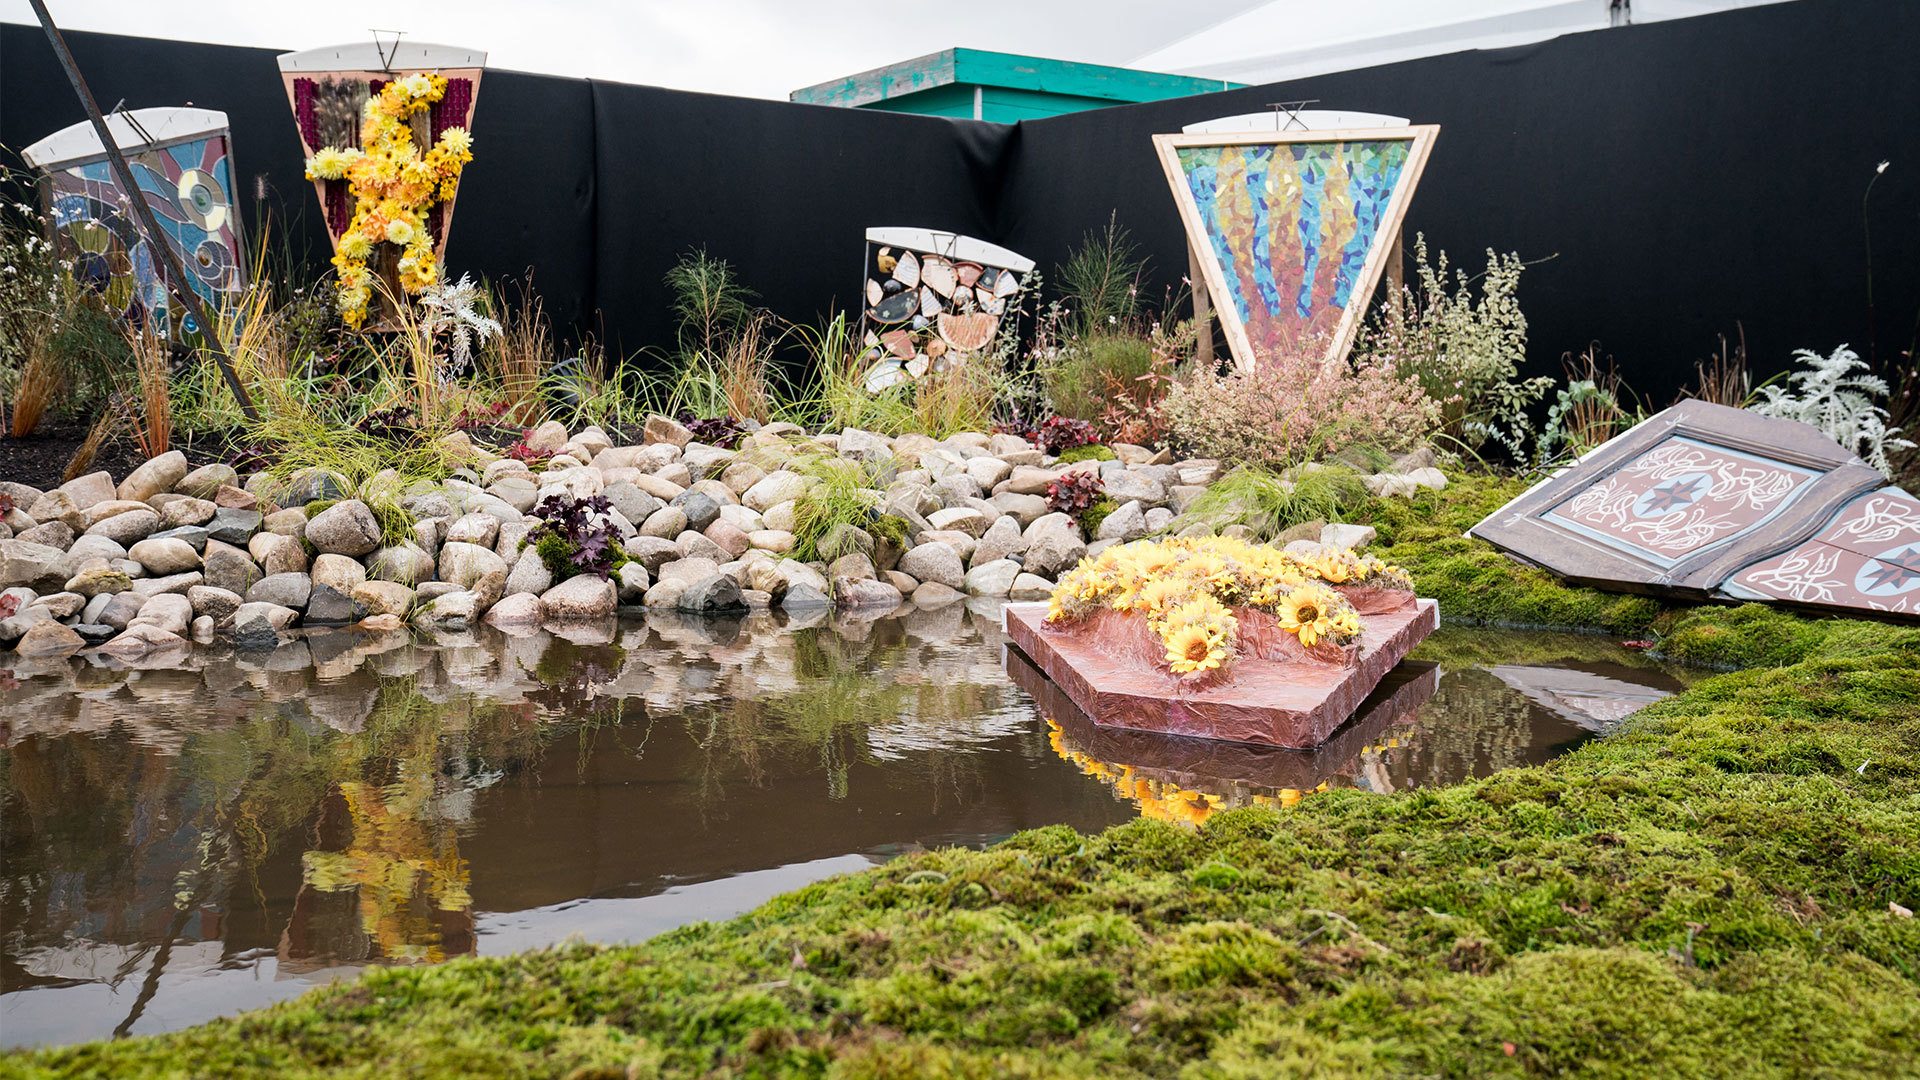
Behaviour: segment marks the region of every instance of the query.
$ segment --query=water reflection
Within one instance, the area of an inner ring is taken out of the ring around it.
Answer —
[[[169,1030],[279,999],[372,963],[430,963],[461,954],[508,952],[565,940],[635,941],[695,919],[726,917],[807,882],[925,846],[989,843],[1019,829],[1058,822],[1093,830],[1147,812],[1194,821],[1215,806],[1290,799],[1336,783],[1392,791],[1539,759],[1591,734],[1552,711],[1552,702],[1600,702],[1593,689],[1506,669],[1589,672],[1601,643],[1578,638],[1559,655],[1542,654],[1536,638],[1437,635],[1429,663],[1407,665],[1354,725],[1311,756],[1077,728],[1040,683],[1007,671],[994,613],[957,606],[878,621],[650,618],[597,629],[506,636],[490,630],[420,642],[404,634],[325,633],[263,654],[202,650],[147,671],[68,661],[15,663],[0,711],[0,1040],[30,1044]]]

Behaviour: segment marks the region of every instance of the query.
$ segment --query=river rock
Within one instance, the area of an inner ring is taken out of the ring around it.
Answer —
[[[144,502],[157,494],[170,491],[188,474],[188,465],[183,452],[173,450],[147,461],[132,471],[118,487],[117,498],[124,500]]]
[[[1026,530],[1027,549],[1023,561],[1023,567],[1027,572],[1054,579],[1078,563],[1087,554],[1087,547],[1080,535],[1075,521],[1066,514],[1055,512],[1040,518]]]
[[[529,593],[510,593],[488,609],[482,621],[497,628],[536,626],[545,619],[544,606],[539,596]]]
[[[1140,501],[1127,501],[1106,516],[1096,531],[1096,538],[1124,542],[1143,537],[1147,531],[1145,511]]]
[[[213,463],[196,468],[187,473],[173,488],[180,493],[204,500],[213,500],[222,487],[239,485],[237,471],[230,465],[222,463]]]
[[[668,417],[657,414],[650,414],[645,420],[643,426],[643,440],[647,444],[667,443],[684,449],[692,439],[692,433],[687,427]]]
[[[125,572],[106,564],[88,566],[64,583],[64,591],[72,591],[89,598],[100,595],[124,592],[132,589],[132,580]]]
[[[130,509],[102,519],[88,529],[86,535],[104,536],[124,546],[129,546],[158,530],[161,518],[155,511],[144,507],[137,509]]]
[[[740,610],[746,608],[738,581],[732,575],[716,573],[691,582],[678,598],[675,606],[684,611],[706,613]]]
[[[617,608],[617,591],[611,581],[589,574],[581,574],[555,585],[540,597],[547,619],[562,622],[605,618],[613,615]]]
[[[432,579],[435,568],[435,560],[417,545],[407,542],[380,548],[366,562],[369,578],[393,582],[411,586]]]
[[[234,614],[232,625],[233,638],[236,646],[245,649],[275,648],[279,643],[281,632],[291,628],[298,616],[298,612],[292,609],[264,602],[249,602],[241,605]]]
[[[148,537],[133,544],[128,552],[128,557],[140,563],[150,574],[163,575],[178,573],[198,569],[201,564],[201,557],[191,544],[181,539]]]
[[[222,623],[229,619],[243,602],[243,597],[226,589],[205,585],[197,585],[188,589],[186,595],[194,615],[211,617],[217,623]]]
[[[921,544],[907,551],[898,565],[898,570],[910,576],[918,583],[935,582],[957,590],[964,586],[966,569],[959,554],[947,543],[933,542]]]
[[[16,538],[0,541],[0,587],[24,586],[39,591],[56,591],[69,575],[66,571],[66,552],[59,548]]]
[[[195,613],[189,599],[183,595],[169,593],[150,597],[140,610],[138,615],[128,623],[129,630],[139,626],[152,626],[173,635],[182,636],[187,634]]]
[[[412,607],[415,595],[414,590],[408,586],[394,581],[370,579],[355,586],[350,593],[351,598],[366,609],[370,616],[391,615],[404,617]]]
[[[967,572],[964,578],[964,589],[969,595],[993,598],[1002,598],[1007,596],[1021,572],[1021,564],[1011,559],[1004,559],[977,566]]]
[[[85,529],[87,523],[83,509],[76,504],[70,493],[59,488],[42,494],[26,507],[27,514],[40,524],[59,522],[66,524],[71,531],[77,534]]]
[[[253,585],[244,596],[249,603],[263,602],[294,609],[302,609],[307,605],[313,586],[311,576],[301,572],[285,572],[267,575]]]
[[[366,503],[356,498],[338,502],[308,520],[305,527],[306,540],[319,552],[337,554],[358,558],[374,552],[380,545],[382,527]]]
[[[310,562],[305,545],[294,536],[270,532],[264,532],[255,535],[248,543],[249,552],[267,576],[284,573],[305,573],[309,568]]]
[[[204,576],[200,571],[191,570],[156,578],[141,578],[133,580],[131,588],[132,592],[148,597],[166,594],[177,594],[184,595],[188,589],[204,583]]]
[[[242,596],[264,575],[260,568],[252,560],[247,552],[216,539],[210,539],[202,557],[205,584],[226,590]]]
[[[184,496],[170,498],[161,510],[162,524],[165,528],[173,529],[185,526],[200,526],[211,520],[218,511],[218,507],[210,501]]]

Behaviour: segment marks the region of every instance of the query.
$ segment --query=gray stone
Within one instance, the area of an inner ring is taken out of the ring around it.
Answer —
[[[97,644],[108,640],[118,633],[113,627],[104,624],[83,622],[72,625],[73,631],[89,644]]]
[[[807,490],[806,478],[790,471],[780,470],[768,474],[750,487],[741,495],[740,500],[747,507],[763,514],[776,505],[798,499]]]
[[[886,611],[898,607],[903,598],[900,590],[890,583],[871,579],[836,579],[834,596],[837,606],[844,609]]]
[[[175,635],[185,635],[195,614],[189,599],[183,595],[169,593],[150,597],[140,610],[138,615],[129,622],[128,629],[140,626],[151,626]]]
[[[476,512],[463,515],[448,524],[445,542],[455,542],[472,544],[492,548],[496,542],[500,525],[499,519],[490,514]]]
[[[934,512],[926,518],[933,529],[959,531],[977,538],[985,533],[991,522],[987,515],[969,507],[951,507]]]
[[[657,573],[662,566],[681,557],[679,545],[669,538],[641,535],[623,543],[623,547],[630,559],[638,562],[647,569],[650,574]]]
[[[824,590],[812,583],[800,582],[789,586],[781,597],[779,604],[782,609],[792,612],[812,611],[826,609],[832,606],[832,602]]]
[[[137,594],[149,597],[167,594],[185,594],[187,590],[204,582],[204,575],[199,571],[188,571],[163,577],[137,579],[133,581],[131,591]]]
[[[266,575],[295,572],[304,573],[309,569],[310,562],[307,550],[301,541],[293,536],[268,532],[263,532],[255,535],[249,542],[248,550]]]
[[[263,602],[294,609],[301,609],[305,607],[312,591],[312,579],[304,572],[285,572],[266,576],[252,586],[245,594],[247,603]]]
[[[537,596],[552,586],[552,574],[535,548],[529,547],[522,550],[513,562],[504,585],[505,594],[531,593]]]
[[[1107,515],[1096,531],[1096,538],[1105,540],[1130,541],[1145,536],[1147,531],[1145,510],[1139,501],[1128,501]]]
[[[37,523],[44,524],[57,521],[66,524],[75,534],[86,528],[86,519],[83,508],[79,507],[68,492],[57,489],[42,494],[30,504],[22,504],[28,515]]]
[[[674,499],[670,505],[678,507],[686,516],[687,528],[697,531],[704,530],[719,514],[719,503],[706,493],[695,489],[690,489]]]
[[[155,653],[173,649],[185,649],[188,644],[184,629],[179,633],[153,624],[134,624],[98,648],[98,653],[123,661],[131,661],[143,659]]]
[[[994,598],[1007,596],[1021,572],[1021,564],[1011,559],[1005,559],[977,566],[967,572],[963,583],[965,592],[970,595]]]
[[[211,537],[208,530],[205,526],[191,525],[167,529],[157,532],[148,537],[146,541],[161,540],[177,540],[187,543],[197,553],[204,551],[207,540]]]
[[[617,608],[617,590],[610,580],[584,573],[551,587],[540,599],[548,619],[560,622],[605,618],[614,614]]]
[[[652,583],[649,573],[642,564],[630,560],[622,564],[614,576],[620,603],[637,605],[644,603],[645,596]]]
[[[1154,505],[1166,503],[1167,497],[1166,485],[1139,470],[1128,469],[1116,471],[1102,478],[1107,496],[1123,503],[1132,500]]]
[[[21,542],[34,543],[63,550],[69,548],[75,539],[75,532],[65,521],[53,520],[26,529],[16,534],[13,538]]]
[[[183,451],[173,450],[147,461],[132,471],[118,487],[117,497],[123,500],[143,502],[158,494],[169,491],[188,474],[188,465]]]
[[[136,542],[129,548],[128,557],[144,566],[149,573],[157,575],[180,573],[190,570],[197,570],[201,564],[201,556],[188,542],[179,539],[150,537]]]
[[[1322,530],[1319,539],[1323,546],[1336,549],[1355,550],[1361,549],[1371,544],[1377,538],[1377,531],[1371,526],[1353,524],[1334,523],[1326,525]]]
[[[346,625],[357,622],[368,615],[367,609],[347,595],[330,585],[316,585],[312,590],[304,611],[304,622],[309,625]]]
[[[647,518],[640,526],[641,536],[672,540],[687,529],[689,524],[689,516],[680,506],[670,505],[663,507]],[[717,516],[717,505],[713,510]]]
[[[489,608],[482,620],[488,625],[499,628],[536,626],[545,618],[544,606],[539,596],[529,593],[511,593]]]
[[[222,507],[218,510],[206,527],[208,536],[212,539],[236,546],[244,546],[262,526],[263,517],[257,510]]]
[[[40,591],[56,591],[69,575],[66,570],[66,552],[59,548],[16,538],[0,541],[0,587],[25,586]]]
[[[356,560],[344,555],[326,553],[316,557],[313,562],[311,576],[316,587],[326,585],[346,596],[355,586],[366,580],[365,568]]]
[[[642,523],[664,505],[663,501],[630,482],[622,481],[608,484],[603,493],[613,508],[631,523]]]
[[[100,521],[88,529],[86,535],[104,536],[124,546],[129,546],[135,542],[148,536],[159,528],[160,516],[150,509],[143,508],[115,514]]]
[[[67,494],[75,506],[84,511],[99,503],[115,500],[118,496],[111,474],[105,471],[98,471],[61,484],[58,490]]]
[[[1055,584],[1044,578],[1028,573],[1021,573],[1015,578],[1009,593],[1009,599],[1015,601],[1038,601],[1050,598]]]
[[[408,542],[379,548],[366,562],[369,578],[393,582],[411,586],[432,579],[436,560],[417,545]]]
[[[161,510],[163,526],[170,529],[185,526],[198,526],[210,521],[218,511],[218,507],[211,501],[184,496],[172,496]]]
[[[1086,554],[1086,545],[1079,533],[1077,523],[1065,513],[1051,513],[1037,520],[1026,531],[1027,548],[1022,564],[1024,570],[1044,577],[1055,578],[1078,563]]]
[[[717,563],[725,561],[733,557],[729,552],[700,533],[689,530],[681,534],[676,540],[683,559],[707,559]]]
[[[680,610],[694,612],[714,612],[739,610],[745,607],[738,581],[732,575],[716,573],[690,583],[680,596],[676,604]]]
[[[298,617],[298,612],[292,609],[264,602],[249,602],[241,605],[234,613],[232,625],[233,638],[237,647],[244,649],[270,649],[279,645],[281,633],[290,628]]]
[[[943,542],[922,543],[907,551],[898,565],[898,570],[910,576],[918,583],[936,582],[957,590],[964,586],[966,568],[954,548]]]
[[[344,477],[325,469],[311,468],[298,471],[291,476],[284,492],[277,501],[287,507],[303,507],[311,502],[342,499],[348,492],[349,486]]]
[[[107,602],[100,610],[89,617],[88,621],[110,626],[118,630],[126,628],[137,617],[147,602],[147,598],[131,591],[108,595]]]
[[[359,499],[348,499],[336,503],[305,522],[305,537],[316,551],[358,558],[371,553],[381,545],[381,526],[368,505]],[[485,542],[491,544],[491,536]]]
[[[222,463],[215,463],[201,466],[190,471],[174,486],[174,490],[198,499],[212,500],[223,486],[238,486],[238,474],[232,466]]]
[[[244,596],[248,589],[264,575],[245,551],[215,539],[210,539],[203,555],[203,571],[206,584]]]
[[[89,599],[77,593],[64,591],[36,598],[30,606],[44,607],[55,619],[65,620],[78,614],[89,603]]]
[[[974,545],[970,558],[971,565],[979,565],[1001,559],[1023,555],[1027,547],[1027,542],[1017,518],[1010,515],[997,518]]]
[[[924,582],[914,589],[910,597],[915,606],[922,608],[931,608],[944,606],[964,598],[965,593],[937,582]]]
[[[224,622],[231,617],[243,602],[243,597],[226,589],[205,585],[189,587],[186,596],[196,617],[205,616],[213,618],[216,623]]]
[[[414,590],[408,586],[398,582],[382,580],[369,580],[354,587],[350,594],[352,599],[367,609],[369,616],[390,615],[404,617],[413,606],[415,595]]]
[[[1022,494],[1009,491],[1002,491],[991,497],[988,502],[1004,514],[1013,516],[1023,529],[1049,512],[1047,500],[1041,495]]]

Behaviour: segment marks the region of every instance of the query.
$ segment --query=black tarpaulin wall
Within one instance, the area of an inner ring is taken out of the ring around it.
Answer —
[[[671,346],[672,320],[663,274],[693,247],[729,260],[776,314],[808,323],[857,294],[865,228],[908,224],[966,232],[1023,252],[1048,271],[1115,210],[1154,261],[1150,296],[1185,273],[1184,237],[1148,136],[1197,120],[1313,97],[1327,107],[1394,113],[1444,127],[1407,224],[1475,270],[1488,246],[1539,261],[1521,280],[1535,371],[1557,370],[1560,356],[1596,340],[1653,404],[1664,404],[1723,334],[1743,323],[1758,371],[1779,371],[1797,346],[1828,350],[1843,342],[1890,357],[1911,346],[1920,291],[1920,67],[1912,63],[1920,6],[1897,0],[1800,0],[1724,14],[1579,35],[1517,48],[1456,54],[1238,91],[1005,125],[799,105],[495,70],[485,76],[475,122],[477,158],[462,180],[448,266],[503,282],[529,273],[563,331],[596,333],[618,356]],[[228,112],[247,221],[260,176],[278,229],[318,272],[328,254],[272,51],[76,33],[68,37],[102,104],[195,104]],[[20,147],[83,117],[37,26],[0,25],[0,144]],[[1870,202],[1878,315],[1869,334],[1861,196],[1877,162],[1890,159]]]

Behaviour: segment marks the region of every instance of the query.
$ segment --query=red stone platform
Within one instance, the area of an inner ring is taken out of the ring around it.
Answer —
[[[1201,686],[1140,662],[1137,652],[1115,647],[1085,625],[1048,626],[1045,603],[1007,604],[1002,621],[1010,640],[1096,724],[1103,726],[1302,749],[1320,746],[1351,717],[1388,672],[1438,626],[1438,604],[1430,599],[1416,599],[1390,610],[1365,615],[1362,635],[1348,663],[1338,664],[1284,655],[1268,657],[1241,655],[1222,678]]]

